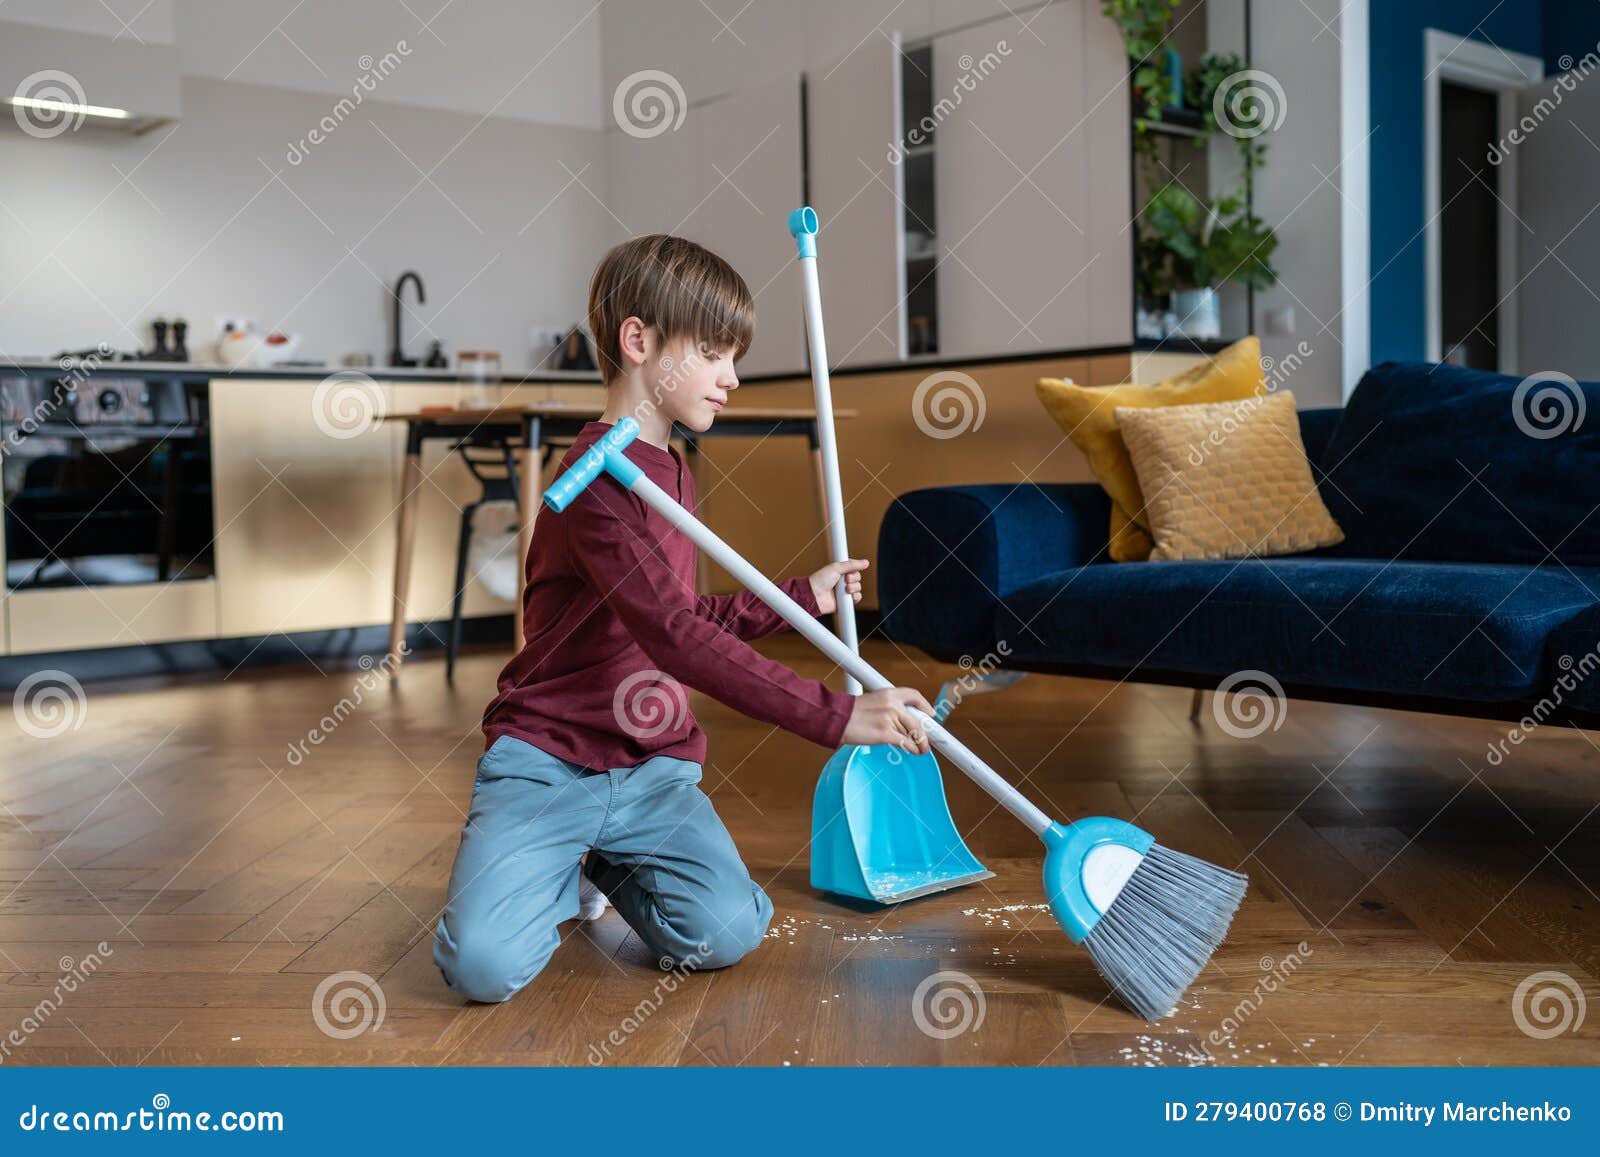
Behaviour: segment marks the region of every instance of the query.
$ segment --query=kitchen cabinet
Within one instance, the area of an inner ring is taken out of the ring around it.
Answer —
[[[635,137],[620,129],[611,134],[612,189],[621,238],[657,232],[673,233],[700,242],[730,262],[746,281],[757,303],[757,325],[753,345],[738,367],[746,374],[801,371],[806,365],[803,323],[792,242],[787,231],[787,213],[800,205],[802,196],[799,75],[793,74],[688,108],[682,126],[650,137]]]
[[[463,404],[469,388],[456,381],[371,381],[332,395],[321,379],[272,375],[210,379],[196,366],[191,385],[209,397],[209,480],[200,488],[206,508],[204,577],[180,581],[32,587],[0,596],[0,655],[30,654],[381,625],[389,621],[397,531],[396,515],[406,436],[403,423],[379,421],[387,413]],[[437,442],[424,449],[410,596],[411,622],[449,619],[461,506],[478,497],[477,483],[458,456]],[[574,404],[597,404],[604,392],[597,384],[539,381],[498,387],[495,396],[509,405],[559,399]],[[463,610],[467,617],[511,614],[514,607],[469,579]]]
[[[1211,360],[1208,355],[1190,352],[1142,351],[1133,353],[1130,380],[1141,383],[1156,383],[1186,371],[1202,363]]]
[[[1122,345],[1132,341],[1131,304],[1134,298],[1131,211],[1132,160],[1128,126],[1127,54],[1118,28],[1101,12],[1099,3],[1086,3],[1081,47],[1086,98],[1089,104],[1080,130],[1084,148],[1072,150],[1088,174],[1087,242],[1094,261],[1085,278],[1088,284],[1084,340],[1089,345]]]
[[[223,636],[247,636],[386,624],[390,617],[400,481],[405,452],[404,423],[378,421],[349,436],[335,436],[319,415],[319,381],[226,381],[212,384],[213,457],[216,500],[218,619]],[[424,449],[407,617],[412,622],[449,619],[460,507],[477,497],[477,484],[458,457],[437,442]],[[369,400],[375,416],[461,402],[460,385],[376,382]],[[500,397],[511,404],[559,398],[574,402],[593,400],[599,388],[534,384],[504,387]],[[513,606],[469,580],[463,611],[467,617],[511,613]]]
[[[793,74],[689,110],[696,124],[703,190],[700,203],[684,229],[685,235],[714,249],[738,270],[754,295],[757,312],[756,337],[738,369],[747,374],[803,370],[806,364],[803,321],[794,246],[787,229],[788,211],[800,206],[802,197],[799,76]]]
[[[798,73],[689,105],[682,124],[648,137],[614,129],[608,144],[619,237],[666,230],[692,237],[724,255],[740,270],[758,299],[756,341],[740,368],[747,374],[788,373],[805,367],[803,323],[783,214],[807,197],[820,216],[819,264],[831,362],[837,367],[884,364],[913,353],[906,298],[913,279],[936,283],[937,303],[919,302],[942,359],[1129,344],[1132,337],[1131,165],[1125,55],[1118,31],[1093,0],[1057,0],[1028,14],[1026,29],[975,4],[969,21],[959,5],[936,16],[931,26],[954,29],[913,43],[916,62],[902,53],[903,37],[891,21],[841,56],[806,66],[805,133],[801,141]],[[929,69],[934,127],[915,156],[905,156],[903,81],[909,68]],[[935,220],[919,222],[907,209],[907,187],[933,190]],[[930,25],[909,15],[905,35],[916,38]]]
[[[397,496],[399,461],[393,427],[375,423],[340,437],[329,433],[328,392],[319,393],[320,381],[227,380],[212,383],[211,407],[220,634],[230,637],[378,624],[388,620],[395,530],[391,515]],[[394,405],[395,386],[375,382],[367,393],[348,393],[349,416],[363,407],[380,416]]]
[[[942,260],[939,280],[941,356],[958,357],[1126,343],[1131,335],[1129,272],[1131,241],[1126,230],[1128,159],[1125,88],[1113,80],[1124,59],[1113,29],[1090,0],[1059,0],[1032,16],[1031,32],[1017,31],[1001,21],[982,24],[934,38],[934,98],[960,99],[937,126],[936,173]]]
[[[818,272],[821,285],[830,362],[835,366],[864,365],[898,360],[904,351],[902,210],[904,167],[890,160],[890,149],[900,137],[900,40],[874,36],[845,58],[807,73],[811,203],[820,217]]]
[[[173,642],[218,636],[218,584],[213,578],[178,582],[94,587],[81,586],[21,591],[6,595],[10,653],[25,654]]]
[[[613,244],[634,236],[656,233],[680,234],[705,192],[701,181],[695,109],[686,111],[683,126],[651,136],[634,135],[618,127],[607,131],[610,174],[608,189],[617,233],[611,238]]]

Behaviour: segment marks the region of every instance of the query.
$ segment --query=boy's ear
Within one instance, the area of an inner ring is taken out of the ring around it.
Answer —
[[[629,315],[621,324],[619,334],[619,349],[626,368],[642,365],[649,356],[654,337],[652,329],[636,316]]]

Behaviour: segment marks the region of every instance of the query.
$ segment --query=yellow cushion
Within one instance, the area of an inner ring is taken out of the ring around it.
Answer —
[[[1212,560],[1299,553],[1339,543],[1344,537],[1317,492],[1302,442],[1293,394],[1283,392],[1237,401],[1155,408],[1119,407],[1115,414],[1138,478],[1154,544],[1151,560]]]
[[[1056,422],[1086,456],[1091,470],[1113,501],[1110,530],[1110,557],[1116,561],[1135,561],[1148,557],[1152,544],[1141,525],[1143,504],[1137,477],[1118,429],[1115,413],[1116,407],[1152,407],[1228,401],[1247,397],[1265,390],[1258,340],[1253,336],[1238,341],[1212,359],[1155,385],[1129,384],[1090,388],[1059,379],[1041,378],[1035,387],[1038,397]]]
[[[1149,557],[1154,544],[1147,531],[1127,515],[1120,503],[1113,500],[1111,505],[1109,541],[1109,554],[1113,561],[1142,561]]]

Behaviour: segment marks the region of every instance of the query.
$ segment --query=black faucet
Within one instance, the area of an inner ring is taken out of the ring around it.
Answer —
[[[404,353],[401,322],[402,296],[405,285],[409,281],[415,284],[417,293],[417,301],[419,305],[425,304],[425,294],[421,277],[414,271],[406,271],[400,275],[391,291],[392,299],[392,322],[391,331],[392,345],[389,365],[397,367],[410,367],[418,364],[416,359],[407,358]]]

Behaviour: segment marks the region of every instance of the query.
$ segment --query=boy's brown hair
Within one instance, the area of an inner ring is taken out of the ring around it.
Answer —
[[[726,261],[697,243],[671,235],[657,234],[633,238],[614,247],[599,261],[589,289],[588,322],[596,341],[603,378],[607,384],[624,372],[619,341],[620,324],[631,315],[655,328],[665,342],[683,335],[720,351],[732,348],[736,359],[746,354],[753,336],[755,313],[752,296],[744,280]]]

